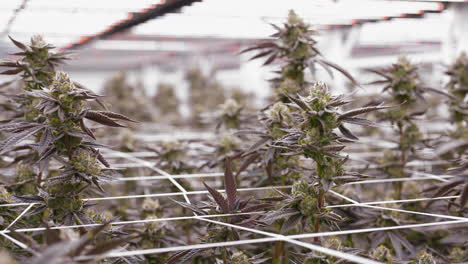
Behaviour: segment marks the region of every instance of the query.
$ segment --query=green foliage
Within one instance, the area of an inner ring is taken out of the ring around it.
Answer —
[[[227,99],[224,103],[219,106],[220,114],[220,124],[226,128],[227,129],[238,129],[240,128],[241,118],[240,114],[243,108],[238,102],[232,99]]]
[[[462,53],[457,59],[453,65],[451,65],[446,73],[450,76],[450,80],[447,86],[448,92],[452,95],[449,107],[452,117],[452,121],[459,123],[466,122],[468,114],[468,106],[466,100],[468,93],[468,57],[466,53]]]
[[[303,92],[311,84],[306,79],[305,70],[310,69],[313,73],[316,63],[330,72],[330,68],[338,71],[345,75],[355,86],[357,83],[349,73],[338,65],[322,58],[320,53],[316,47],[317,41],[313,38],[317,33],[310,25],[306,23],[292,10],[289,11],[287,22],[281,27],[272,24],[276,31],[272,36],[274,40],[260,43],[244,50],[241,52],[246,52],[258,50],[258,54],[250,59],[256,59],[264,57],[268,57],[264,65],[272,64],[276,59],[281,59],[284,63],[278,72],[280,76],[273,79],[273,86],[277,99],[284,102],[288,102],[288,98],[283,95],[288,94],[294,94]]]
[[[122,114],[141,121],[153,121],[154,117],[150,107],[151,107],[150,101],[147,98],[143,88],[129,84],[126,72],[119,72],[105,82],[102,93],[106,98],[106,105],[111,110]]]
[[[177,118],[180,118],[179,111],[178,106],[179,108],[179,101],[174,92],[175,88],[173,85],[166,83],[159,83],[157,89],[157,94],[153,98],[153,102],[160,112],[161,116],[164,118],[169,118],[169,120]]]
[[[395,64],[388,68],[381,70],[370,70],[385,79],[374,82],[376,84],[384,84],[383,92],[388,93],[390,101],[399,106],[388,110],[382,116],[381,120],[390,122],[394,127],[395,133],[398,137],[398,144],[393,153],[386,151],[384,157],[379,162],[384,171],[391,177],[406,177],[406,164],[410,161],[416,158],[416,152],[423,142],[424,138],[418,126],[413,119],[417,116],[424,115],[427,110],[423,96],[424,92],[434,90],[423,86],[417,72],[417,67],[410,62],[406,57],[401,56]],[[395,183],[395,199],[400,199],[403,189],[403,183]]]
[[[33,37],[30,47],[12,39],[15,45],[24,50],[16,55],[22,56],[17,62],[6,63],[8,67],[16,67],[15,71],[8,74],[24,73],[20,76],[24,84],[23,88],[17,97],[18,102],[22,105],[23,118],[16,119],[1,125],[0,130],[8,132],[9,136],[0,143],[0,152],[4,153],[10,151],[16,145],[33,136],[35,140],[20,147],[28,152],[16,158],[15,162],[24,161],[17,166],[16,177],[21,183],[14,188],[18,199],[28,202],[34,201],[41,204],[28,215],[36,215],[46,211],[49,218],[59,224],[64,223],[72,224],[75,220],[79,223],[89,222],[82,210],[86,207],[81,198],[80,193],[90,186],[96,186],[103,192],[99,182],[109,179],[108,171],[101,166],[110,167],[97,148],[98,144],[94,143],[95,136],[86,125],[84,119],[92,120],[103,125],[118,127],[122,126],[116,120],[133,121],[126,116],[108,111],[97,111],[89,109],[89,101],[97,101],[99,96],[75,82],[71,81],[67,73],[55,71],[55,66],[67,57],[63,54],[55,54],[51,51],[53,47],[47,44],[39,37]],[[63,166],[58,169],[49,169],[49,163],[52,159]],[[45,180],[42,188],[38,185]]]
[[[213,79],[206,76],[197,68],[192,68],[187,72],[185,77],[189,84],[190,94],[190,100],[192,117],[191,118],[194,126],[199,127],[204,126],[200,115],[205,112],[212,110],[220,104],[225,100],[224,91],[220,83]]]
[[[391,250],[384,246],[385,245],[380,245],[372,251],[370,255],[373,259],[384,262],[385,263],[393,263],[393,259],[394,259],[391,253]]]

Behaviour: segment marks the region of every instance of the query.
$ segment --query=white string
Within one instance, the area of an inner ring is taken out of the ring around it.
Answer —
[[[3,231],[7,230],[12,226],[24,215],[34,206],[34,204],[30,204],[27,208],[23,210],[21,214],[16,217],[17,218],[13,220]]]
[[[218,173],[209,173],[189,174],[178,174],[172,175],[172,178],[177,179],[201,178],[210,177],[220,177],[224,175],[225,174],[220,172]],[[127,177],[123,177],[117,178],[114,180],[119,181],[137,181],[144,180],[142,181],[151,180],[156,180],[167,179],[167,177],[165,176],[160,175],[157,175],[153,176],[145,176]]]
[[[346,196],[332,190],[329,190],[329,192],[338,197],[348,201],[354,204],[358,204],[360,203]]]
[[[246,213],[221,214],[211,215],[189,216],[174,217],[160,218],[153,218],[138,220],[118,221],[109,223],[109,225],[117,225],[138,224],[142,224],[156,222],[164,222],[184,220],[192,220],[200,218],[212,218],[233,216],[246,215],[262,214],[266,212],[250,212]],[[58,230],[65,229],[72,229],[86,227],[91,227],[102,226],[102,224],[95,223],[93,224],[70,225],[68,226],[60,226],[48,227],[52,230],[56,229]],[[28,232],[43,231],[48,229],[44,227],[38,227],[36,228],[26,228],[16,229],[15,232]],[[4,231],[0,231],[0,234],[10,233],[12,231],[6,230],[2,230]]]
[[[448,220],[450,221],[433,222],[427,223],[413,224],[393,226],[358,229],[339,231],[334,231],[318,233],[300,234],[288,236],[295,239],[302,239],[318,237],[331,236],[339,236],[352,234],[356,234],[372,232],[383,231],[395,230],[404,229],[412,229],[426,227],[437,226],[457,224],[468,223],[468,220]]]
[[[440,217],[452,219],[457,219],[457,221],[450,221],[400,226],[375,228],[306,234],[287,236],[261,231],[217,221],[206,219],[223,215],[193,216],[139,220],[115,222],[111,224],[132,224],[156,221],[166,221],[192,219],[196,219],[204,221],[227,226],[260,234],[269,236],[269,238],[222,242],[217,243],[175,247],[160,249],[140,250],[121,252],[112,252],[107,255],[111,257],[118,256],[114,254],[130,254],[125,256],[144,254],[150,254],[184,250],[183,247],[190,247],[190,249],[214,247],[233,245],[240,245],[250,243],[255,243],[276,241],[280,240],[299,245],[312,250],[360,263],[378,263],[353,255],[294,240],[292,239],[298,239],[331,235],[338,235],[386,230],[405,228],[412,228],[448,224],[463,223],[468,222],[467,218],[435,214],[431,214],[385,207],[375,206],[371,204],[382,204],[400,202],[406,202],[419,201],[433,199],[450,199],[447,197],[425,198],[403,200],[361,203],[340,194],[332,191],[336,195],[344,199],[353,203],[352,205],[341,205],[342,207],[355,206],[359,206],[384,210],[390,210],[436,217]],[[182,195],[189,204],[188,194],[197,194],[208,193],[208,191],[199,191],[187,192],[174,178],[218,177],[223,173],[173,175],[154,167],[154,164],[140,159],[126,153],[112,151],[113,155],[131,160],[141,165],[161,174],[157,176],[148,176],[128,178],[128,180],[168,179],[181,191],[176,193],[153,194],[109,197],[93,198],[83,199],[90,201],[117,199],[153,197]],[[453,177],[448,175],[440,176],[419,173],[425,178],[410,177],[412,178],[386,179],[380,179],[349,183],[347,185],[401,181],[424,180],[428,180],[429,175],[434,176],[438,179],[448,178]],[[1,234],[8,238],[23,248],[27,246],[18,241],[15,242],[13,238],[7,237],[5,233],[9,232],[8,228],[18,220],[30,209],[37,203],[17,203],[17,205],[30,205],[9,225]],[[91,225],[79,225],[73,226],[51,227],[55,229],[71,228]],[[37,228],[21,229],[23,232],[40,230]],[[290,188],[290,186],[274,186],[266,188]],[[264,187],[257,188],[244,188],[243,191],[252,190],[257,190]],[[118,180],[125,181],[123,177]]]
[[[379,264],[379,262],[371,261],[367,259],[357,256],[337,251],[310,244],[305,243],[289,239],[281,235],[284,241],[295,244],[305,246],[309,249],[325,253],[348,260],[355,261],[359,263]],[[177,186],[184,195],[186,200],[190,205],[190,201],[187,194],[187,191],[181,186],[167,173],[161,173],[166,175],[170,178],[172,183]],[[196,217],[194,218],[204,221],[227,225],[225,223],[211,220],[199,217],[195,212],[193,212]],[[258,231],[251,228],[252,232],[261,233],[268,236],[275,237],[278,235],[262,231]],[[147,161],[142,161],[140,164],[153,167],[146,162]],[[245,228],[236,225],[232,225],[232,227],[240,229]],[[133,160],[139,160],[137,159],[132,157]]]
[[[135,224],[155,222],[173,221],[182,220],[192,220],[198,217],[205,218],[211,218],[229,216],[247,215],[263,213],[264,212],[253,212],[249,213],[226,214],[212,215],[190,216],[160,218],[139,220],[119,221],[110,223],[110,225],[118,225]],[[366,205],[378,204],[395,203],[401,203],[410,202],[431,200],[440,199],[448,199],[457,198],[460,196],[445,196],[447,197],[427,198],[423,198],[403,200],[381,201],[375,202],[361,203],[359,204]],[[54,227],[50,227],[50,229],[65,229],[69,228],[92,227],[99,226],[102,224],[85,224],[81,225],[59,226]],[[38,228],[30,228],[16,229],[15,232],[21,232],[42,231],[47,229],[40,227]],[[334,208],[345,207],[358,206],[355,204],[344,204],[340,205],[334,205],[326,206],[326,208]],[[0,233],[8,233],[9,231],[4,232],[0,230]],[[338,194],[337,192],[333,194]]]
[[[425,177],[404,177],[400,178],[392,178],[378,179],[366,180],[353,182],[349,182],[342,185],[342,186],[347,185],[357,185],[361,184],[378,183],[398,182],[413,181],[427,180],[431,180],[431,178]],[[438,178],[442,178],[443,179],[448,178],[452,178],[455,176],[447,175],[445,176],[438,176]]]
[[[449,175],[436,175],[428,173],[422,172],[411,170],[412,173],[416,175],[419,175],[424,176],[430,178],[432,178],[443,182],[447,182],[449,181],[444,178],[451,178],[455,176]]]
[[[102,201],[107,200],[128,199],[149,198],[160,197],[183,196],[184,193],[180,192],[174,192],[172,193],[166,193],[146,194],[138,195],[116,196],[103,197],[87,198],[83,198],[82,201]],[[262,187],[242,188],[238,189],[239,192],[256,191],[291,188],[290,184],[289,186],[270,186]],[[39,203],[11,203],[9,204],[0,204],[0,207],[11,207],[27,205],[35,205]],[[186,195],[191,195],[206,194],[210,193],[206,190],[202,190],[198,191],[193,191],[185,192]],[[220,192],[225,192],[225,190],[217,190]]]
[[[207,219],[201,219],[204,221],[216,224],[238,229],[255,233],[267,236],[274,238],[277,238],[283,241],[301,246],[309,249],[315,251],[327,254],[332,256],[351,261],[358,263],[369,264],[381,264],[381,262],[378,262],[358,256],[338,251],[323,247],[312,244],[294,240],[283,235],[263,231],[241,226],[213,220]]]
[[[147,161],[136,158],[132,156],[127,153],[116,151],[108,151],[108,153],[114,153],[114,154],[140,164],[150,169],[167,177],[183,194],[185,201],[190,204],[190,201],[186,193],[188,193],[187,192],[184,187],[179,184],[170,174],[160,169],[155,167],[155,165]]]
[[[351,202],[353,206],[356,206],[370,208],[376,209],[393,211],[406,213],[422,215],[427,216],[444,218],[458,220],[468,220],[468,218],[445,215],[429,213],[413,211],[406,210],[394,208],[377,206],[364,204],[358,202],[350,198],[333,191],[329,191],[333,194],[339,197]]]
[[[138,158],[142,158],[153,157],[158,156],[153,152],[147,151],[144,151],[140,152],[125,152],[132,156]],[[107,153],[103,156],[107,159],[114,158],[120,158],[122,157],[114,153]]]
[[[456,220],[467,220],[468,222],[468,218],[446,215],[437,214],[420,212],[394,208],[377,206],[371,205],[359,204],[354,205],[357,206],[371,208],[385,210],[400,212],[405,213],[422,215],[427,216],[444,218]]]
[[[424,198],[407,199],[401,200],[394,200],[384,201],[366,202],[362,202],[359,204],[367,205],[384,204],[403,203],[407,203],[425,201],[437,200],[450,199],[455,199],[461,197],[459,196],[442,196],[444,197]],[[343,204],[339,205],[331,205],[325,207],[327,208],[335,208],[350,207],[357,206],[354,204]]]
[[[425,180],[436,179],[434,180],[447,181],[446,178],[452,178],[455,176],[449,175],[436,175],[428,173],[424,173],[416,171],[411,171],[412,173],[421,175],[426,177],[408,177],[389,179],[388,178],[384,179],[377,179],[360,181],[344,184],[345,185],[361,184],[372,183],[378,183],[400,181]],[[221,172],[214,172],[212,173],[207,173],[185,174],[180,174],[170,175],[175,179],[186,179],[192,178],[215,177],[221,177],[225,174]],[[115,181],[135,181],[156,180],[167,179],[167,176],[159,175],[155,175],[153,176],[147,176],[125,177],[120,177],[115,179]]]
[[[0,234],[14,243],[23,249],[27,249],[28,247],[27,245],[6,234],[2,233],[0,233]]]
[[[196,249],[200,249],[235,246],[240,245],[280,241],[281,239],[274,237],[266,237],[268,238],[251,239],[243,240],[212,243],[171,247],[163,248],[143,249],[120,252],[116,251],[112,251],[105,255],[107,257],[121,257],[139,255],[156,254],[179,251]],[[427,223],[406,225],[383,227],[360,229],[354,230],[336,231],[316,233],[310,233],[294,235],[284,236],[292,239],[304,239],[318,237],[335,236],[382,231],[396,230],[400,229],[417,228],[435,226],[450,225],[463,223],[467,223],[468,220],[455,220],[449,221]]]
[[[123,169],[124,168],[134,168],[147,167],[141,164],[129,163],[117,163],[113,165],[114,167]],[[441,162],[434,162],[428,164],[420,163],[410,164],[406,164],[407,167],[417,168],[418,167],[423,167],[429,165],[440,165]],[[352,169],[359,169],[364,167],[364,166],[368,169],[377,169],[380,167],[378,166],[371,166],[359,165],[355,164],[353,165],[349,165],[348,167]],[[349,158],[349,160],[352,160],[362,162],[369,164],[369,162],[364,159]],[[446,162],[442,163],[446,165]]]

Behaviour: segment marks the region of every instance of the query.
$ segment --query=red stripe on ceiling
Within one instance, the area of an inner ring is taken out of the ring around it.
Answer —
[[[132,19],[137,15],[143,14],[155,9],[159,6],[166,4],[167,0],[160,0],[160,4],[153,4],[146,8],[145,8],[138,12],[132,13],[128,13],[127,17],[110,25],[102,31],[94,35],[86,36],[82,37],[77,43],[68,44],[60,50],[64,50],[72,48],[78,45],[81,45],[94,39],[97,38],[106,33],[109,32],[117,26]],[[324,25],[325,29],[329,29],[347,27],[363,24],[367,22],[371,22],[386,21],[390,20],[392,17],[385,16],[379,20],[375,21],[369,20],[370,21],[362,20],[363,21],[356,20],[352,20],[351,24],[340,24]],[[406,13],[402,13],[399,18],[411,17],[411,15],[424,15],[425,12],[433,12],[435,11],[429,10],[419,10],[417,14]],[[437,2],[438,6],[437,10],[435,12],[441,12],[445,10],[446,6],[443,2]],[[468,2],[468,0],[463,1]]]

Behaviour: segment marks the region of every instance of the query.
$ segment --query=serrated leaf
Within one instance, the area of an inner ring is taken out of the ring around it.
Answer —
[[[375,123],[375,122],[362,118],[354,117],[350,117],[348,118],[344,118],[340,120],[341,122],[348,123],[365,126],[379,127],[379,124]]]
[[[240,54],[255,50],[260,49],[270,48],[277,47],[277,46],[278,45],[273,42],[264,42],[245,49],[241,51],[240,50]]]
[[[370,106],[368,107],[363,107],[347,111],[339,116],[338,120],[341,120],[345,118],[353,117],[357,115],[361,115],[362,114],[371,112],[384,109],[392,108],[395,106]]]
[[[102,254],[119,246],[124,243],[129,241],[135,237],[133,236],[127,236],[122,238],[116,239],[99,244],[89,251],[85,253],[87,254],[85,255],[97,255]]]
[[[225,172],[224,177],[225,185],[225,189],[227,196],[228,205],[229,211],[232,211],[236,202],[237,198],[237,187],[233,172],[232,171],[232,163],[231,161],[228,157],[225,161]]]
[[[251,206],[245,208],[240,211],[243,213],[254,212],[258,210],[261,210],[272,207],[272,204],[259,204]]]
[[[213,189],[203,182],[203,184],[208,191],[211,195],[217,204],[221,209],[223,213],[229,213],[229,207],[228,203],[221,193],[216,190]]]
[[[281,228],[281,233],[284,233],[295,227],[301,220],[302,219],[302,215],[299,213],[296,214],[291,216],[290,216],[283,224]]]
[[[366,69],[366,71],[377,74],[377,75],[381,76],[390,81],[392,78],[393,77],[389,76],[384,72],[379,70],[373,69]]]
[[[2,142],[0,142],[0,153],[3,153],[11,147],[17,144],[36,133],[44,128],[44,126],[40,125],[39,125],[26,130],[20,133],[13,135]]]
[[[86,118],[90,120],[94,121],[101,124],[113,127],[124,127],[126,126],[122,125],[115,121],[111,118],[98,112],[99,111],[97,111],[90,110],[86,112],[85,117]]]
[[[453,100],[456,99],[453,95],[449,94],[442,90],[437,89],[429,87],[425,87],[420,89],[424,90],[422,91],[427,91],[439,94],[447,97]]]
[[[14,197],[18,199],[23,202],[36,203],[40,203],[44,202],[44,198],[40,196],[36,195],[25,195],[19,196],[15,195]]]
[[[43,212],[47,209],[47,206],[45,205],[41,205],[35,208],[31,211],[28,212],[24,215],[27,217],[33,216],[39,214]]]
[[[245,159],[239,168],[236,174],[236,179],[239,176],[242,171],[243,171],[261,155],[260,153],[256,153],[248,156],[249,157]]]
[[[259,149],[267,143],[270,139],[271,138],[266,137],[262,137],[249,148],[246,152],[247,153],[252,153],[258,150]]]
[[[0,67],[16,67],[19,65],[16,62],[12,61],[0,61]]]
[[[165,264],[172,264],[179,263],[179,264],[183,263],[189,259],[191,257],[201,251],[200,249],[193,249],[189,250],[186,250],[177,252],[168,258],[164,263]]]
[[[0,71],[0,75],[15,75],[21,72],[22,71],[24,70],[20,68],[16,68],[18,69],[12,69],[1,72]]]
[[[24,93],[27,95],[38,98],[44,99],[50,101],[57,102],[57,101],[53,96],[48,93],[44,91],[38,90],[33,90],[31,91],[25,91]]]
[[[249,59],[249,61],[257,59],[268,55],[274,51],[270,50],[266,50],[268,51],[261,52],[258,54]]]
[[[274,62],[277,57],[278,53],[275,53],[273,54],[265,61],[263,65],[265,66],[271,64],[273,62]]]
[[[458,149],[467,149],[468,147],[468,140],[463,139],[459,139],[457,140],[453,140],[449,142],[443,144],[439,147],[435,151],[438,156],[443,155],[452,151],[454,151]]]
[[[100,152],[98,149],[97,154],[97,156],[96,156],[99,161],[106,167],[109,168],[110,166],[110,164],[108,162]]]
[[[97,112],[111,118],[115,119],[128,121],[133,122],[138,122],[124,115],[109,111],[95,111]]]
[[[284,95],[298,106],[302,109],[306,111],[311,111],[312,109],[303,101],[299,99],[294,97],[295,96],[289,96],[291,95],[284,94]]]
[[[8,36],[9,38],[14,44],[16,46],[22,50],[25,51],[29,51],[30,49],[24,44],[14,39],[10,36]]]
[[[263,221],[272,222],[278,219],[279,219],[291,216],[299,213],[300,212],[296,209],[292,208],[284,208],[277,211],[271,213],[265,216],[265,217],[263,220]]]
[[[460,208],[464,208],[467,203],[468,199],[468,184],[465,184],[465,185],[460,197]]]
[[[324,59],[319,59],[320,61],[328,66],[333,68],[341,73],[350,80],[353,85],[358,86],[359,86],[359,84],[353,77],[350,73],[340,66],[332,62],[328,61]]]
[[[360,139],[356,136],[348,129],[343,125],[341,125],[338,127],[341,133],[347,138],[352,140],[356,140]]]
[[[451,189],[457,186],[464,183],[464,180],[453,180],[441,185],[436,187],[437,191],[432,197],[439,197],[443,196],[453,190]],[[435,202],[435,200],[431,200],[426,204],[426,208],[430,206],[431,204]],[[424,192],[432,190],[432,188],[428,188],[424,190]]]
[[[92,131],[86,126],[84,121],[82,118],[80,121],[80,128],[88,135],[95,140],[96,140],[96,138]]]
[[[333,145],[329,145],[322,147],[322,150],[327,151],[337,152],[340,151],[345,148],[345,145],[339,145],[335,144]]]
[[[38,152],[42,155],[45,151],[49,147],[52,142],[54,138],[52,133],[50,129],[47,128],[43,133],[38,144],[39,145]]]

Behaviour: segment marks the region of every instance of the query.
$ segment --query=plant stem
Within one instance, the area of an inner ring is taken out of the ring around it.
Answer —
[[[274,246],[272,256],[272,263],[277,263],[276,261],[278,260],[279,252],[279,246],[281,242],[282,241],[276,241],[275,243],[274,241]]]
[[[287,264],[286,253],[285,243],[283,242],[281,242],[281,264]]]
[[[230,264],[228,263],[227,254],[227,250],[224,246],[222,252],[223,264]]]
[[[319,213],[321,213],[323,208],[324,201],[324,197],[325,191],[321,188],[319,191],[319,193],[317,201],[317,208]],[[319,217],[318,219],[316,219],[314,230],[315,233],[319,233],[320,231],[320,223],[321,221]],[[315,242],[319,242],[321,238],[317,237],[313,239]]]
[[[399,140],[400,161],[401,165],[401,173],[400,177],[404,177],[404,171],[406,164],[406,151],[403,147],[403,139],[404,135],[403,124],[399,122],[398,124]],[[395,197],[393,197],[397,200],[401,200],[403,186],[403,182],[397,182],[393,184],[393,185],[395,189]]]

